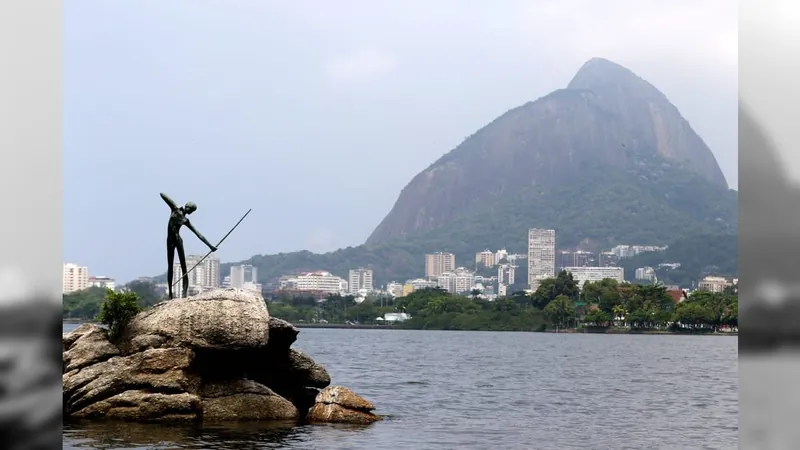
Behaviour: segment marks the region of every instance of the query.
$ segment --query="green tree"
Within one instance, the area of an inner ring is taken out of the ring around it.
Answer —
[[[139,299],[136,293],[131,291],[115,292],[110,289],[106,289],[106,301],[101,305],[100,312],[97,318],[98,321],[108,326],[109,331],[112,338],[118,337],[130,320],[143,309],[139,304]]]
[[[622,304],[618,304],[612,307],[612,312],[614,320],[621,320],[624,327],[628,313],[628,312]]]
[[[472,297],[473,301],[477,301],[480,297],[482,293],[479,289],[472,289],[470,294]]]
[[[534,300],[533,296],[529,295],[524,291],[516,291],[511,294],[508,298],[515,302],[519,307],[523,309],[528,308],[534,308]]]
[[[570,298],[565,295],[559,295],[545,307],[543,312],[552,322],[557,328],[565,328],[572,324],[575,318],[576,308],[574,303]]]
[[[139,304],[145,307],[151,306],[163,300],[162,296],[159,295],[156,286],[152,281],[140,280],[134,280],[125,285],[124,288],[136,294],[139,299]]]
[[[716,332],[722,324],[728,304],[728,297],[723,293],[715,293],[707,291],[695,291],[688,300],[689,303],[695,303],[701,306],[706,312],[709,318],[707,324]]]
[[[605,311],[598,309],[592,310],[587,313],[584,318],[584,322],[589,325],[601,327],[605,327],[609,326],[612,319],[611,314]]]
[[[738,329],[738,301],[731,304],[727,309],[724,316],[723,321],[724,324],[734,329]]]
[[[673,320],[693,330],[703,329],[711,326],[714,320],[713,313],[698,302],[688,301],[684,301],[676,306]]]
[[[539,309],[543,309],[557,297],[561,295],[565,296],[573,301],[577,301],[579,296],[579,289],[577,283],[569,272],[563,270],[554,278],[550,278],[542,280],[533,295],[533,305]]]
[[[77,319],[94,319],[100,311],[100,307],[106,298],[106,289],[98,287],[90,287],[87,289],[62,295],[62,299],[63,317]]]
[[[561,270],[557,275],[555,281],[555,289],[556,295],[563,295],[574,301],[578,300],[580,292],[577,282],[574,279],[572,274],[565,270]]]

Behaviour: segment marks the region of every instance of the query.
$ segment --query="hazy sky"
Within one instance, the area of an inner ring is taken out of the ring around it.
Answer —
[[[740,49],[743,59],[740,71],[742,81],[741,98],[780,154],[786,174],[796,183],[800,185],[800,154],[795,147],[800,140],[800,129],[795,125],[800,114],[800,104],[796,99],[800,98],[800,87],[793,75],[800,64],[800,29],[796,26],[800,20],[800,7],[792,0],[773,0],[769,2],[742,2],[741,26],[742,44]]]
[[[166,271],[165,232],[169,211],[157,195],[162,190],[181,203],[191,200],[200,206],[192,221],[212,242],[217,242],[249,207],[254,211],[221,247],[218,256],[224,261],[247,259],[254,254],[307,250],[321,252],[362,243],[393,205],[401,189],[416,174],[481,127],[509,109],[563,87],[586,60],[599,55],[626,66],[662,90],[710,146],[731,186],[737,187],[737,4],[729,0],[709,1],[464,1],[240,1],[162,0],[127,2],[72,0],[64,3],[64,259],[89,266],[90,274],[112,276],[121,281]],[[203,245],[184,230],[187,253],[206,253]]]

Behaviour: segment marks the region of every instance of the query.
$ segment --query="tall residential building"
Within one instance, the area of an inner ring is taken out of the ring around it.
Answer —
[[[243,289],[246,283],[258,284],[257,275],[257,268],[252,265],[244,265],[231,266],[230,271],[230,287]]]
[[[220,260],[215,257],[209,257],[202,261],[203,255],[186,255],[186,265],[188,273],[187,277],[189,280],[189,296],[208,290],[220,287]],[[182,282],[177,282],[183,275],[179,261],[175,261],[173,267],[173,283],[177,283],[174,289],[175,296],[182,297]]]
[[[498,283],[509,285],[513,285],[515,282],[515,270],[518,266],[509,263],[505,263],[498,266],[498,276],[497,274]]]
[[[495,253],[494,253],[487,249],[482,252],[476,253],[476,264],[480,264],[486,267],[494,267],[496,262],[495,259]]]
[[[643,280],[650,281],[654,280],[656,274],[653,268],[649,266],[641,267],[635,270],[635,280]]]
[[[354,269],[349,270],[349,278],[348,283],[349,289],[349,293],[353,295],[358,295],[360,290],[364,290],[368,293],[373,291],[373,271],[370,269],[362,268]]]
[[[597,282],[606,279],[612,279],[620,283],[624,283],[624,269],[620,267],[568,267],[563,269],[573,275],[573,279],[577,282],[579,288],[582,288],[586,282]]]
[[[431,254],[425,254],[425,277],[429,279],[436,278],[443,273],[447,272],[451,272],[455,270],[455,255],[451,253],[438,252]]]
[[[86,289],[89,287],[88,277],[88,269],[86,266],[82,266],[72,263],[63,263],[62,282],[62,292],[64,294],[78,291]]]
[[[573,263],[570,267],[594,267],[598,266],[596,261],[596,257],[594,253],[585,251],[576,251],[573,255]]]
[[[528,240],[528,285],[530,289],[536,290],[542,280],[555,277],[555,230],[549,229],[541,229],[534,228],[529,229]]]

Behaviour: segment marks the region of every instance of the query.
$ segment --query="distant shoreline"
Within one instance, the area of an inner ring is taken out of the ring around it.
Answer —
[[[612,335],[616,334],[647,335],[677,335],[700,336],[738,336],[738,332],[676,332],[665,330],[636,330],[614,329],[599,331],[591,331],[587,329],[578,330],[574,329],[562,330],[557,331],[553,330],[538,331],[534,330],[449,330],[427,329],[430,331],[485,331],[517,332],[540,333],[575,334],[603,334]],[[399,330],[422,330],[415,328],[410,328],[381,325],[357,324],[359,325],[337,324],[301,323],[295,323],[294,326],[298,328],[351,329],[376,329]]]
[[[719,332],[715,333],[707,332],[676,332],[665,330],[637,330],[615,329],[598,330],[584,329],[580,330],[572,329],[555,331],[555,330],[538,331],[532,330],[442,330],[428,329],[432,331],[492,331],[515,332],[549,333],[566,334],[600,334],[613,335],[617,334],[636,335],[657,335],[712,336],[738,336],[739,332]],[[400,327],[388,325],[368,324],[357,324],[353,325],[345,324],[295,323],[293,325],[298,328],[342,329],[363,329],[386,330],[419,330],[421,329]],[[95,322],[76,319],[64,319],[63,324],[72,324],[93,323]]]

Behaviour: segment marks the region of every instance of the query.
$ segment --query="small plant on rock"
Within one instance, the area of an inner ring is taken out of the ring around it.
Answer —
[[[128,323],[134,316],[143,310],[139,303],[139,299],[136,293],[131,291],[123,292],[115,292],[111,289],[107,289],[105,302],[101,306],[97,320],[109,327],[109,334],[111,338],[117,338]]]

